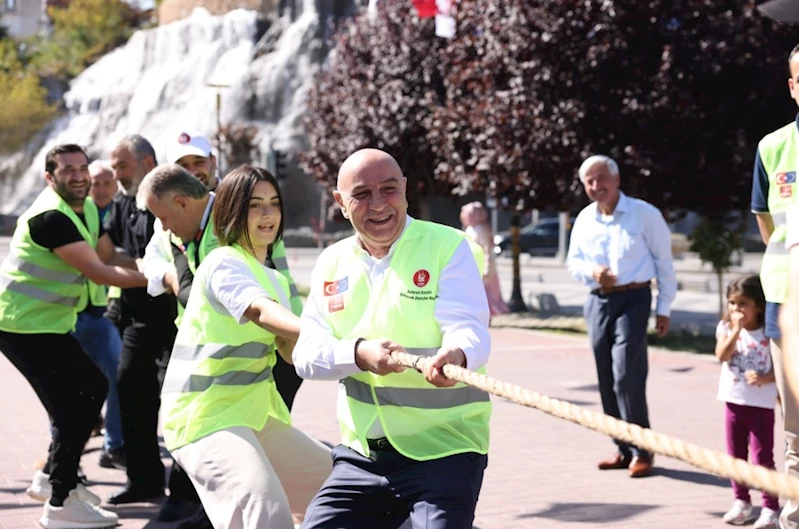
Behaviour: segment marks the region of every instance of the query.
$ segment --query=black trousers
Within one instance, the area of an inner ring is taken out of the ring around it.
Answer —
[[[84,446],[89,438],[108,391],[108,383],[102,372],[83,351],[75,338],[68,334],[19,334],[0,331],[0,349],[31,385],[50,416],[53,428],[50,450],[45,470],[49,471],[54,500],[63,501],[77,484],[77,471]]]
[[[117,386],[127,466],[127,476],[131,485],[148,489],[163,488],[165,484],[165,470],[160,457],[160,450],[157,432],[161,382],[163,378],[163,359],[166,351],[171,350],[176,333],[174,326],[169,324],[145,324],[134,321],[120,327],[123,343],[117,379]]]

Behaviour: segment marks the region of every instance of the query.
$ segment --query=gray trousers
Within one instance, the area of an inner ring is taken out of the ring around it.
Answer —
[[[584,313],[587,325],[589,338],[595,357],[600,395],[605,414],[645,428],[650,428],[646,398],[646,382],[648,371],[648,361],[646,336],[652,296],[650,289],[640,288],[605,295],[594,293],[589,295],[584,307]],[[626,457],[637,456],[647,459],[651,455],[632,445],[616,440],[619,453]]]

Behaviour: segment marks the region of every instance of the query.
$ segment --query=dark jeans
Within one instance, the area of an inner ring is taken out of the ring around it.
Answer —
[[[595,357],[600,395],[605,414],[645,428],[650,428],[646,398],[646,383],[648,372],[648,356],[646,336],[649,316],[651,311],[651,291],[646,287],[604,295],[592,293],[588,297],[584,309],[589,338]],[[649,459],[650,454],[632,445],[616,440],[620,453],[626,457],[637,456]]]
[[[52,423],[52,440],[45,470],[49,471],[54,500],[63,501],[77,484],[77,471],[84,446],[89,438],[108,391],[108,383],[104,375],[80,347],[76,339],[68,334],[17,334],[0,331],[0,349],[31,385],[50,416]]]
[[[121,326],[123,347],[120,359],[117,384],[127,467],[127,476],[131,485],[148,489],[163,488],[165,483],[165,470],[160,457],[160,448],[157,434],[158,416],[160,405],[160,382],[163,378],[162,368],[165,351],[171,350],[176,332],[173,325],[166,324],[160,325],[134,322]]]
[[[392,449],[374,451],[370,459],[342,445],[333,449],[333,471],[308,508],[302,529],[398,529],[409,519],[412,529],[471,528],[488,457],[471,452],[427,461],[417,461],[406,458]]]

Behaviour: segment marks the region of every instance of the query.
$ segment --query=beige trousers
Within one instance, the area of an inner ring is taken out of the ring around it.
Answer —
[[[774,368],[775,377],[781,404],[785,442],[785,469],[787,474],[799,478],[799,400],[797,395],[792,394],[788,395],[785,391],[785,382],[782,355],[781,340],[772,339],[770,343],[772,360]],[[788,501],[783,508],[780,517],[780,529],[799,529],[799,504],[795,501]]]
[[[293,514],[301,521],[309,503],[319,490],[332,470],[331,450],[302,432],[271,417],[264,428],[257,432],[247,427],[235,427],[216,432],[172,452],[173,457],[185,469],[195,486],[207,514],[215,529],[294,529]]]

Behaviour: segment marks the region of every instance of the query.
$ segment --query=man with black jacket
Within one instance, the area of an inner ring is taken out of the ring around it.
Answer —
[[[144,288],[123,289],[119,299],[118,314],[109,311],[115,319],[123,340],[117,383],[127,464],[127,483],[123,488],[110,496],[107,501],[112,504],[123,504],[150,500],[164,495],[165,470],[161,460],[157,434],[160,393],[159,372],[165,365],[163,359],[172,346],[176,333],[174,324],[175,312],[175,300],[167,296],[151,297]],[[155,153],[150,143],[138,134],[122,138],[110,155],[115,178],[123,189],[115,196],[104,227],[115,245],[133,258],[141,259],[152,235],[155,218],[150,212],[138,209],[136,205],[136,192],[145,175],[156,166]]]

